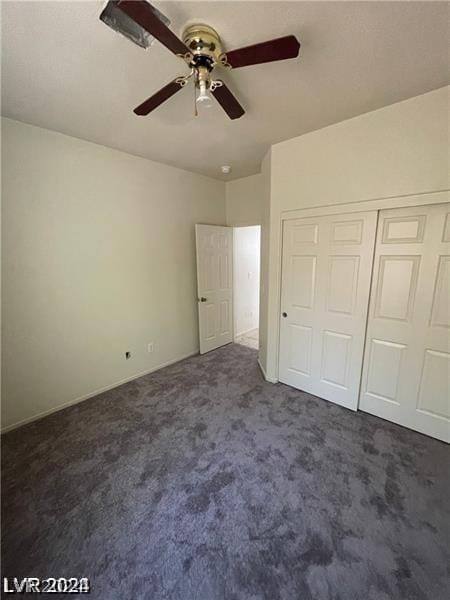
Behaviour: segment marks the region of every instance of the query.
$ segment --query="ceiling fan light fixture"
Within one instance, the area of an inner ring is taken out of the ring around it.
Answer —
[[[201,105],[202,107],[209,108],[212,104],[212,99],[208,89],[206,81],[199,81],[199,92],[196,99],[197,104]]]

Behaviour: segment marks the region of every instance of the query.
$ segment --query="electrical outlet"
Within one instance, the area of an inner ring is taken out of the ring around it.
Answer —
[[[149,343],[147,348],[149,353],[152,353],[154,350],[154,345],[152,341],[151,343]]]
[[[125,358],[128,360],[131,356],[131,352],[127,351],[126,353],[125,351]]]

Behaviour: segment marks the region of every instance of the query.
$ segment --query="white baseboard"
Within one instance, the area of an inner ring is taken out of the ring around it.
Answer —
[[[262,365],[259,358],[257,359],[258,365],[263,375],[265,380],[271,383],[278,383],[278,380],[274,379],[268,377],[265,370]]]
[[[70,401],[64,403],[50,409],[37,414],[1,429],[1,435],[21,426],[43,418],[53,413],[73,405],[84,401],[129,382],[181,361],[190,357],[197,355],[199,351],[197,350],[185,355],[153,367],[150,369],[136,374],[107,386],[95,390],[87,394]]]
[[[254,327],[247,330],[240,332],[234,334],[234,338],[244,335],[248,334],[257,330],[258,328],[259,327]]]

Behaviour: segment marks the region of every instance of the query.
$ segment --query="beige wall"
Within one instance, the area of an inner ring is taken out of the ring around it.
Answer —
[[[260,225],[263,217],[262,208],[262,178],[261,174],[254,175],[232,181],[226,183],[226,213],[227,225],[232,226],[239,226]]]
[[[229,226],[240,226],[261,225],[261,248],[260,271],[261,275],[259,292],[260,296],[259,333],[260,344],[259,361],[264,371],[266,367],[267,327],[267,291],[269,254],[270,172],[270,149],[261,165],[261,173],[231,181],[226,183],[226,221]]]
[[[5,119],[2,123],[3,155],[3,428],[10,426],[93,394],[97,391],[195,352],[198,348],[194,223],[225,224],[225,184],[221,182],[42,129]],[[154,353],[147,353],[148,342],[154,342]],[[124,351],[132,351],[131,359],[125,360]]]
[[[267,328],[266,350],[267,354],[265,366],[269,379],[277,378],[281,239],[281,216],[283,211],[366,201],[387,198],[391,207],[402,205],[406,196],[449,189],[449,86],[275,145],[271,149],[270,170],[270,213],[269,272],[262,286],[268,287],[266,322],[261,329]]]

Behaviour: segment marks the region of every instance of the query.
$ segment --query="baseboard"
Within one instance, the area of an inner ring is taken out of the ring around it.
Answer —
[[[82,396],[37,414],[1,429],[1,435],[22,426],[45,417],[55,412],[57,412],[66,408],[94,397],[102,393],[149,374],[193,356],[197,355],[199,351],[197,350],[185,355],[153,367],[150,369],[136,374],[107,386],[101,388]]]
[[[254,327],[247,330],[241,331],[243,332],[236,333],[234,334],[234,338],[244,335],[245,335],[258,329],[258,327]]]
[[[260,369],[263,375],[265,380],[271,383],[275,383],[274,384],[278,382],[278,380],[270,378],[267,376],[266,372],[261,363],[259,358],[258,356],[257,362]]]

